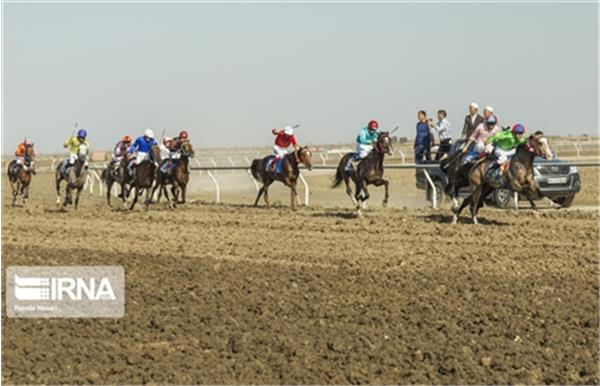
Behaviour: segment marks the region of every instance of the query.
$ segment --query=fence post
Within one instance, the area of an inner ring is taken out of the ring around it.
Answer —
[[[433,209],[437,209],[437,193],[435,185],[432,180],[427,170],[424,167],[423,171],[426,178],[431,188],[432,194],[432,205]]]
[[[400,154],[402,160],[402,164],[405,164],[405,156],[403,152],[401,151],[403,150],[398,149],[398,153]]]
[[[304,202],[305,206],[309,206],[309,187],[307,182],[302,174],[303,173],[299,173],[299,177],[302,182],[303,183],[305,192],[304,193]]]
[[[213,175],[209,170],[207,170],[207,174],[215,185],[215,193],[216,203],[220,203],[220,189],[219,185],[217,181]]]

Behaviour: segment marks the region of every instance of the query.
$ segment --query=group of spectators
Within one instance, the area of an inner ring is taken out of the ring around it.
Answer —
[[[417,114],[418,121],[416,127],[416,134],[413,149],[414,149],[415,163],[421,163],[431,161],[431,150],[436,144],[436,136],[440,142],[435,156],[435,160],[439,160],[442,156],[450,151],[452,143],[451,125],[447,118],[447,111],[442,109],[437,112],[437,122],[434,123],[432,118],[428,118],[427,113],[421,109]],[[479,106],[475,103],[471,103],[468,108],[469,113],[465,118],[461,138],[469,140],[479,126],[483,127],[485,122],[493,116],[494,110],[490,105],[484,108],[483,115],[479,114]]]

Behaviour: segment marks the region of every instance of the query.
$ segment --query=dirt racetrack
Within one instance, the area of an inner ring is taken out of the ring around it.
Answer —
[[[483,208],[479,227],[465,222],[451,226],[448,210],[372,207],[361,220],[350,215],[347,199],[339,189],[340,206],[302,208],[293,214],[286,206],[268,209],[239,204],[217,205],[198,201],[172,211],[154,205],[149,212],[111,211],[98,196],[83,195],[80,211],[56,211],[49,173],[35,176],[31,202],[21,208],[8,207],[8,186],[3,176],[2,238],[3,276],[10,265],[123,265],[126,273],[126,313],[122,319],[15,319],[6,317],[5,302],[2,311],[2,382],[14,384],[111,383],[312,383],[455,383],[599,384],[598,364],[598,182],[596,170],[584,170],[584,190],[574,203],[588,209],[545,210],[537,217],[528,211],[515,212]],[[287,193],[280,200],[287,206]]]

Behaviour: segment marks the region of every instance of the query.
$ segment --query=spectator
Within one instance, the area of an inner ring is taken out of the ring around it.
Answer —
[[[461,132],[461,137],[466,139],[470,138],[475,128],[480,124],[484,123],[484,119],[478,112],[479,106],[475,103],[471,103],[469,106],[469,115],[466,116],[464,124],[462,134]]]
[[[486,106],[484,109],[483,113],[484,115],[484,120],[488,121],[486,120],[495,113],[493,107],[489,106]]]
[[[435,160],[439,160],[443,155],[448,153],[450,150],[452,142],[451,133],[451,126],[447,118],[447,114],[445,110],[439,110],[437,114],[438,121],[435,125],[430,122],[430,128],[436,130],[440,141],[438,149],[436,155]]]
[[[431,161],[431,146],[433,146],[433,137],[430,130],[429,123],[427,119],[427,115],[425,111],[422,110],[417,113],[418,121],[416,128],[416,133],[414,145],[415,164],[423,163],[424,160]]]

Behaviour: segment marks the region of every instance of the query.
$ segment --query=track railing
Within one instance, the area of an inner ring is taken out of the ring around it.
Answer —
[[[219,182],[216,175],[210,171],[226,170],[235,171],[246,171],[254,183],[257,192],[260,187],[259,182],[254,179],[250,171],[250,166],[190,166],[190,171],[205,171],[213,184],[215,189],[215,202],[221,203],[220,191],[221,191]],[[439,167],[437,164],[386,164],[384,168],[393,170],[396,169],[407,169],[422,170],[424,175],[431,190],[431,200],[433,209],[437,209],[437,191],[434,183],[427,169]],[[567,165],[577,167],[600,167],[600,161],[592,162],[550,162],[536,163],[536,165],[551,166],[563,166]],[[93,192],[94,183],[97,182],[99,187],[99,194],[102,194],[102,183],[98,171],[104,170],[105,166],[95,165],[91,165],[89,169],[92,171],[89,183],[90,192]],[[308,206],[310,192],[309,185],[302,172],[299,176],[304,188],[304,205]],[[314,165],[311,169],[320,170],[336,170],[338,166],[328,165]],[[302,166],[301,171],[308,170]]]

